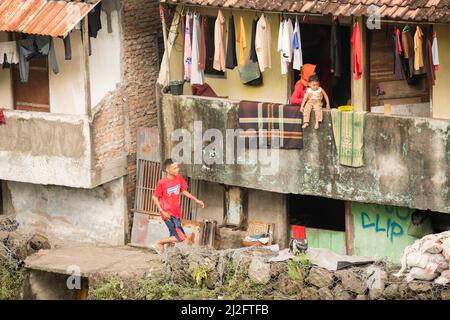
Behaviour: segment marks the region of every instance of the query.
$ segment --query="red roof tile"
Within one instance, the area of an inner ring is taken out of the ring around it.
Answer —
[[[68,0],[63,1],[45,0],[0,0],[0,31],[18,32],[31,34],[48,35],[53,37],[66,36],[75,26],[100,0],[89,0],[85,2]]]
[[[313,13],[332,14],[344,16],[361,15],[367,16],[371,14],[370,6],[373,5],[383,8],[379,11],[383,19],[410,20],[440,22],[450,22],[450,0],[160,0],[160,2],[174,5],[178,4],[206,6],[267,11],[302,13]]]

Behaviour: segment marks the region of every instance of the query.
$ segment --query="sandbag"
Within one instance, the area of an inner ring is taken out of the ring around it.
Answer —
[[[417,267],[424,269],[427,266],[429,258],[431,257],[431,254],[426,252],[424,253],[416,252],[413,252],[409,253],[406,259],[407,266],[410,268]]]
[[[443,255],[441,254],[434,254],[429,257],[429,259],[427,265],[425,269],[430,273],[434,273],[435,272],[440,273],[449,268],[449,261],[445,259]]]
[[[443,250],[442,251],[442,252],[444,256],[447,260],[450,260],[450,237],[443,242],[441,246]]]
[[[450,282],[450,270],[446,270],[441,273],[441,275],[437,278],[436,278],[434,282],[438,284],[445,285],[449,284]]]
[[[429,281],[434,280],[439,275],[436,273],[428,273],[425,269],[416,267],[413,267],[410,271],[408,275],[409,278],[413,279]]]
[[[436,254],[440,253],[443,250],[441,241],[432,239],[425,241],[422,245],[422,252],[428,252],[426,253]]]

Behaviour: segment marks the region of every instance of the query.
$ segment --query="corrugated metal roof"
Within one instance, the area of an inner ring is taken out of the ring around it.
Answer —
[[[378,11],[381,17],[387,19],[438,22],[450,22],[450,0],[160,0],[161,3],[195,5],[230,8],[280,12],[307,13],[332,14],[338,16],[358,16],[362,15],[367,16],[371,15],[371,4],[379,7]]]
[[[43,0],[0,0],[0,31],[18,32],[31,34],[46,35],[54,37],[66,36],[85,15],[87,15],[100,0],[89,0],[85,2],[67,0],[63,1]]]

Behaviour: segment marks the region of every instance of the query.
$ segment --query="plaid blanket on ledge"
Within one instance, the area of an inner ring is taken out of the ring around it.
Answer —
[[[272,138],[278,139],[279,148],[286,149],[303,149],[303,131],[302,127],[303,119],[303,115],[300,111],[300,107],[296,105],[286,105],[280,104],[245,101],[241,101],[239,108],[239,126],[242,130],[240,133],[240,138],[246,138],[246,146],[249,146],[249,142],[250,138],[257,138],[257,147],[261,143],[266,146],[271,146]]]
[[[366,112],[343,112],[336,109],[331,110],[333,131],[335,142],[338,153],[339,163],[342,165],[354,167],[359,167],[364,166],[364,133]]]

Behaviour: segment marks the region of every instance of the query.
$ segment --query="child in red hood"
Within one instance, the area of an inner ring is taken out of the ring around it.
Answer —
[[[314,73],[315,75],[316,65],[310,64],[305,64],[302,66],[301,73],[301,79],[296,83],[294,91],[291,96],[290,103],[292,104],[301,105],[302,102],[307,89],[309,86],[309,79]]]

